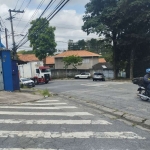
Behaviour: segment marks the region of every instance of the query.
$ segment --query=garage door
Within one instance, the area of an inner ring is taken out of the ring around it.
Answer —
[[[0,90],[4,90],[3,77],[2,64],[1,57],[0,59]]]

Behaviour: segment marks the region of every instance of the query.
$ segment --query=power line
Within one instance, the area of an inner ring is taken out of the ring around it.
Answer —
[[[16,10],[17,5],[19,1],[20,0],[18,0],[16,4],[15,8]]]
[[[25,26],[22,31],[24,31],[27,27],[30,22],[37,13],[37,12],[44,2],[46,0],[42,0],[38,6],[34,13],[31,17],[28,22]]]
[[[29,1],[24,9],[24,11],[27,9],[31,2],[31,0],[29,0]],[[19,20],[17,25],[16,26],[17,28],[22,19],[24,15],[23,13],[22,16]],[[21,8],[21,7],[20,6],[20,8]],[[16,29],[16,28],[15,27],[15,29]]]
[[[3,20],[1,16],[0,15],[1,22],[2,22],[4,27],[6,28],[5,22]]]
[[[23,5],[25,1],[26,0],[23,0],[23,1],[19,9],[20,10]]]
[[[41,0],[41,1],[34,13],[29,20],[21,32],[25,31],[28,26],[30,22],[34,17],[37,13],[40,8],[43,4],[45,0]],[[24,38],[28,35],[26,34]],[[22,40],[21,39],[21,41],[22,41]]]
[[[48,8],[50,8],[50,6],[52,6],[55,1],[57,0],[54,1],[53,3],[51,2],[54,0],[51,0],[47,6],[42,13],[39,18],[41,18],[44,13],[45,13]],[[19,43],[25,39],[27,36],[28,34],[28,32],[20,42],[17,43]],[[52,5],[50,4],[52,3],[53,4]],[[31,19],[30,18],[30,20],[31,20]],[[28,24],[28,23],[27,22],[27,24]]]
[[[65,1],[67,0],[62,0],[56,7],[54,11],[47,17],[48,21],[49,21],[62,9],[70,0]],[[17,48],[18,48],[25,44],[28,40],[28,39],[25,41],[21,43],[23,44],[19,43]],[[41,31],[41,30],[45,25],[45,24],[41,26],[40,30],[34,33],[35,34],[40,31]],[[23,39],[27,36],[26,34],[25,37]]]
[[[52,5],[54,4],[55,1],[57,0],[54,1],[54,3],[53,0],[51,0],[43,12],[42,12],[42,14],[40,15],[40,19],[42,15],[44,15],[44,13],[48,10],[48,8],[50,8],[51,5],[51,3]],[[53,2],[53,3],[52,3]]]

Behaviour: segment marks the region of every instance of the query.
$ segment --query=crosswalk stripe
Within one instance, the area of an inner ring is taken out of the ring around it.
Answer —
[[[70,138],[68,139],[77,138],[86,138],[84,139],[91,138],[95,138],[112,139],[147,139],[144,137],[139,136],[135,133],[131,132],[94,132],[90,131],[84,132],[53,132],[34,131],[0,131],[0,137],[12,137],[12,138],[16,137],[20,137],[35,138]]]
[[[0,108],[11,109],[53,109],[51,110],[56,109],[74,109],[78,107],[72,106],[64,106],[50,107],[35,107],[31,106],[33,107],[27,106],[29,107],[19,106],[0,106]]]
[[[47,148],[49,149],[36,148],[0,148],[0,150],[64,150],[62,149],[55,149]]]
[[[36,115],[37,117],[37,115],[52,116],[87,116],[85,115],[93,116],[93,115],[87,112],[12,112],[12,114],[10,110],[10,112],[8,111],[0,111],[0,114],[3,115]]]
[[[60,100],[42,100],[38,101],[34,101],[39,103],[52,102],[58,102]]]
[[[7,124],[18,124],[16,123],[20,124],[18,123],[25,124],[62,124],[60,125],[65,124],[78,125],[87,124],[98,125],[96,124],[108,125],[112,124],[107,121],[103,120],[33,120],[17,119],[0,119],[0,123]]]
[[[68,103],[23,103],[19,104],[15,104],[18,105],[36,105],[40,106],[45,105],[66,105]]]

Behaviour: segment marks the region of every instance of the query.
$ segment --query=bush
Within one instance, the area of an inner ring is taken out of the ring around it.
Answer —
[[[41,93],[43,96],[48,96],[49,98],[50,94],[48,90],[49,89],[44,89],[46,90],[42,90]]]

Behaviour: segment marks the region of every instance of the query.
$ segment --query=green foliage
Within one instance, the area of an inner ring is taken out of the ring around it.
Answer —
[[[98,54],[109,53],[112,51],[112,46],[110,41],[109,40],[97,39],[92,38],[92,39],[87,41],[83,40],[80,40],[74,43],[73,40],[69,40],[68,45],[69,50],[85,50],[85,49],[87,50]]]
[[[37,58],[38,56],[39,60],[41,60],[45,58],[46,58],[47,55],[52,55],[55,51],[56,44],[55,39],[55,33],[54,35],[55,28],[50,26],[49,25],[49,21],[45,18],[41,18],[39,19],[33,20],[31,23],[31,28],[29,29],[29,33],[28,38],[30,41],[30,45],[33,49],[34,52]]]
[[[86,43],[84,39],[83,39],[81,40],[80,40],[74,43],[73,40],[69,40],[68,45],[68,50],[85,50],[86,48]]]
[[[46,90],[42,90],[41,94],[44,96],[48,96],[49,98],[50,94],[48,90],[49,89],[44,89]]]
[[[68,67],[68,66],[72,65],[74,69],[77,69],[77,66],[82,65],[82,58],[80,56],[70,55],[72,56],[64,57],[63,60],[65,67],[63,68],[67,69]]]
[[[119,37],[117,34],[121,33],[118,27],[118,19],[119,15],[117,11],[117,4],[118,0],[92,0],[85,6],[86,10],[85,14],[83,18],[84,24],[82,27],[83,31],[87,32],[88,35],[92,33],[96,33],[100,36],[104,36],[105,37],[105,41],[112,41],[113,45],[112,49],[113,53],[113,60],[114,72],[114,76],[116,79],[117,71],[117,65],[116,67],[117,62],[116,58],[117,50],[116,45],[117,47],[117,40]]]
[[[150,26],[150,0],[111,0],[92,0],[85,6],[86,10],[85,14],[83,18],[84,24],[82,28],[88,34],[92,33],[96,33],[101,36],[104,36],[104,41],[107,40],[112,41],[113,44],[112,51],[114,70],[115,74],[117,74],[117,71],[122,70],[122,68],[126,68],[127,74],[130,70],[130,78],[134,77],[133,76],[133,70],[137,72],[138,68],[137,65],[139,60],[145,60],[146,58],[145,65],[150,62],[148,58],[147,58],[150,54],[150,34],[149,30]]]

